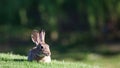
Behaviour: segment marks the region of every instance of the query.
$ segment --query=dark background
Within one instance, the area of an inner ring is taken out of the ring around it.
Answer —
[[[40,29],[38,30],[44,29],[46,32],[46,41],[50,46],[52,54],[52,57],[56,59],[73,58],[71,59],[79,60],[84,59],[85,55],[89,53],[96,53],[102,55],[112,56],[120,53],[120,0],[70,0],[0,0],[0,52],[10,52],[23,55],[27,55],[27,54],[29,50],[30,49],[36,45],[31,41],[31,37],[30,37],[32,29]]]

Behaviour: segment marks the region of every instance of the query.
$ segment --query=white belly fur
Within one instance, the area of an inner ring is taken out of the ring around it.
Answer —
[[[51,57],[49,56],[45,56],[46,57],[42,58],[42,60],[39,61],[41,62],[50,63],[51,61]]]

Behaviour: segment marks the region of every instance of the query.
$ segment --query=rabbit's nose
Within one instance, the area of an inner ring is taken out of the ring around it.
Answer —
[[[49,56],[49,53],[46,53],[46,56]]]
[[[50,55],[49,54],[48,52],[44,51],[43,50],[43,54],[46,56]]]

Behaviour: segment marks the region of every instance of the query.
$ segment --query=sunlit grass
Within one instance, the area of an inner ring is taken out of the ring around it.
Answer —
[[[42,68],[101,68],[99,67],[101,66],[92,64],[80,62],[74,62],[62,61],[52,60],[52,62],[50,63],[40,63],[33,61],[34,62],[29,62],[27,61],[27,57],[25,56],[15,55],[11,53],[6,53],[8,54],[2,53],[0,53],[0,68],[39,68],[37,67]]]
[[[120,61],[119,63],[120,59],[120,55],[113,56],[111,57],[107,57],[95,54],[90,54],[86,55],[86,59],[85,60],[77,61],[68,61],[67,59],[67,62],[65,58],[65,60],[57,61],[59,60],[52,60],[52,62],[50,63],[39,63],[35,61],[31,62],[28,62],[27,60],[27,56],[23,56],[10,53],[0,53],[0,68],[39,68],[37,67],[42,68],[119,68],[120,66]]]

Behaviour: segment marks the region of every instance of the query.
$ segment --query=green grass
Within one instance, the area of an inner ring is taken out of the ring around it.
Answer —
[[[17,55],[10,53],[0,53],[0,68],[101,68],[99,67],[101,66],[92,64],[80,62],[70,62],[66,61],[68,62],[64,61],[60,61],[52,60],[52,62],[50,63],[40,63],[33,61],[34,62],[29,62],[27,61],[27,57],[25,56]]]
[[[27,57],[25,56],[18,55],[10,53],[0,53],[0,68],[119,68],[120,66],[120,54],[119,56],[111,57],[107,58],[92,54],[89,54],[86,59],[87,60],[79,61],[80,62],[76,61],[78,62],[72,61],[62,61],[52,60],[52,62],[50,63],[40,63],[39,61],[39,63],[35,61],[31,62],[29,62],[27,61]]]
[[[108,56],[97,55],[93,54],[89,54],[89,56],[87,60],[86,59],[85,63],[94,64],[100,65],[102,68],[120,68],[120,55],[116,55]]]

